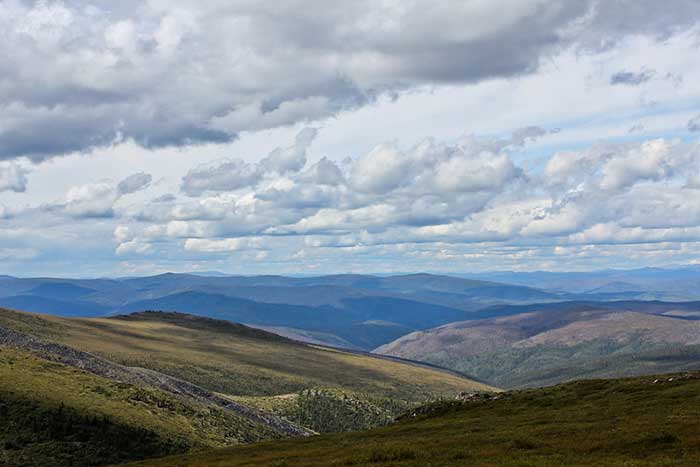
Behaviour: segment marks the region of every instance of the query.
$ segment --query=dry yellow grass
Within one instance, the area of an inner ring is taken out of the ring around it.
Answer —
[[[439,397],[451,397],[461,391],[486,391],[494,388],[440,370],[361,355],[300,344],[259,331],[222,322],[172,314],[147,313],[131,319],[69,319],[4,311],[0,313],[0,325],[4,321],[15,327],[85,351],[91,352],[120,363],[148,368],[185,379],[220,393],[241,396],[270,396],[290,393],[311,387],[335,387],[380,396],[418,402]]]

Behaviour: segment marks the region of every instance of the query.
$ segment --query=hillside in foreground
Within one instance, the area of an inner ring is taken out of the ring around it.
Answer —
[[[232,323],[176,313],[147,312],[107,319],[66,319],[0,309],[0,466],[98,465],[286,437],[308,436],[317,432],[342,432],[386,425],[398,414],[438,397],[451,397],[461,391],[488,391],[494,389],[450,372],[421,365],[307,345],[263,331]]]
[[[25,466],[100,465],[188,451],[284,437],[285,433],[235,412],[203,400],[180,396],[152,387],[115,380],[42,358],[31,352],[0,346],[0,466]]]
[[[392,426],[361,432],[262,443],[135,463],[132,467],[202,467],[257,466],[313,466],[352,465],[356,466],[497,465],[549,466],[568,465],[698,465],[700,461],[700,372],[624,379],[579,381],[551,387],[519,391],[434,404],[412,412]]]

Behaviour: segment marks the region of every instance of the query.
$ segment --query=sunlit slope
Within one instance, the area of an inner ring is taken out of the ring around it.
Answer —
[[[417,402],[442,396],[453,397],[457,392],[492,389],[486,385],[440,370],[361,355],[305,345],[266,332],[227,322],[173,313],[149,312],[107,319],[69,319],[6,311],[0,311],[0,324],[31,334],[99,355],[117,363],[150,369],[183,379],[213,391],[233,396],[266,396],[292,393],[315,387],[340,388],[376,396]]]
[[[233,444],[281,437],[281,434],[268,427],[217,407],[178,397],[156,389],[119,382],[92,374],[82,370],[46,360],[26,351],[0,346],[0,461],[0,465],[58,466],[63,465],[98,465],[207,448],[229,446]]]
[[[514,465],[540,466],[587,465],[700,465],[700,373],[628,379],[581,381],[553,387],[501,394],[464,402],[453,401],[425,407],[392,426],[356,433],[262,443],[137,463],[140,467],[193,467],[266,466],[273,465],[296,466],[367,465],[378,466],[475,465],[479,466]]]

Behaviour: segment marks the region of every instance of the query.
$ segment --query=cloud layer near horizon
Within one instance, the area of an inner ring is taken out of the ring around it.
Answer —
[[[528,171],[514,163],[509,154],[513,140],[484,140],[466,136],[452,146],[429,139],[405,150],[393,144],[384,144],[342,165],[326,159],[282,173],[265,168],[265,158],[257,166],[227,159],[215,168],[217,174],[230,180],[243,180],[240,171],[259,174],[243,183],[222,187],[217,178],[209,178],[210,186],[198,185],[200,198],[160,204],[128,211],[130,217],[152,224],[136,236],[144,243],[163,238],[200,238],[187,249],[210,251],[204,238],[249,238],[302,237],[307,246],[358,246],[432,242],[456,243],[491,242],[521,243],[536,239],[538,244],[563,245],[630,243],[696,239],[700,226],[700,145],[661,138],[640,143],[597,145],[584,150],[557,152],[547,161],[543,171]],[[192,172],[183,179],[183,190],[187,191]],[[298,144],[286,149],[304,155]],[[231,243],[233,251],[241,249],[241,243]]]
[[[450,145],[429,138],[412,147],[403,148],[394,143],[381,144],[362,156],[338,162],[326,158],[309,162],[305,156],[317,131],[303,129],[289,147],[277,148],[254,164],[231,158],[194,168],[182,178],[181,191],[143,203],[129,203],[129,196],[149,187],[151,175],[139,172],[116,183],[108,180],[71,188],[58,203],[4,211],[4,225],[16,227],[0,231],[3,236],[31,225],[33,238],[50,225],[62,225],[63,237],[53,241],[66,242],[87,222],[102,241],[112,235],[116,255],[123,259],[224,259],[238,254],[241,261],[318,264],[326,259],[336,263],[343,257],[410,264],[439,260],[455,265],[485,261],[494,255],[525,264],[528,255],[534,255],[540,266],[564,254],[572,261],[604,254],[631,254],[624,245],[635,245],[634,255],[653,255],[671,248],[692,248],[700,239],[700,144],[662,138],[632,143],[598,144],[582,150],[557,152],[536,168],[522,167],[513,160],[513,151],[527,143],[548,132],[532,127],[502,139],[465,136]],[[30,245],[17,238],[15,250],[25,256]]]

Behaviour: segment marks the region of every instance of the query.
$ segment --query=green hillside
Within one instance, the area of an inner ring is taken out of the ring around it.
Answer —
[[[531,466],[587,465],[700,465],[700,372],[641,378],[579,381],[552,387],[473,397],[465,401],[449,401],[433,404],[412,412],[394,425],[362,432],[262,443],[136,463],[132,467],[186,467],[271,466],[331,466],[335,465],[374,466],[516,465]]]
[[[551,347],[543,345],[525,348],[511,348],[463,359],[449,364],[452,368],[478,375],[479,377],[506,388],[520,388],[552,385],[560,382],[588,378],[610,378],[695,370],[700,368],[700,345],[689,345],[657,344],[640,341],[624,343],[603,339],[598,339],[571,346]],[[447,361],[439,362],[446,365]]]
[[[78,369],[45,360],[25,351],[0,346],[0,465],[56,466],[61,465],[99,465],[198,449],[228,446],[232,444],[282,437],[275,430],[219,408],[176,397],[156,389],[140,387],[97,376]]]
[[[412,333],[377,349],[378,353],[428,362],[466,373],[501,388],[517,388],[543,386],[584,378],[611,378],[694,370],[700,368],[700,321],[675,317],[687,304],[650,304],[643,306],[633,302],[630,310],[616,309],[612,306],[592,305],[560,304],[561,310],[533,305],[533,311],[515,315],[482,320],[459,322],[424,331]]]
[[[343,432],[387,425],[400,413],[441,397],[452,397],[460,391],[487,391],[493,388],[446,371],[392,360],[302,344],[267,332],[232,323],[174,313],[148,312],[108,319],[66,319],[0,309],[0,415],[3,421],[0,431],[0,465],[97,465],[292,436],[307,436],[314,432]]]

